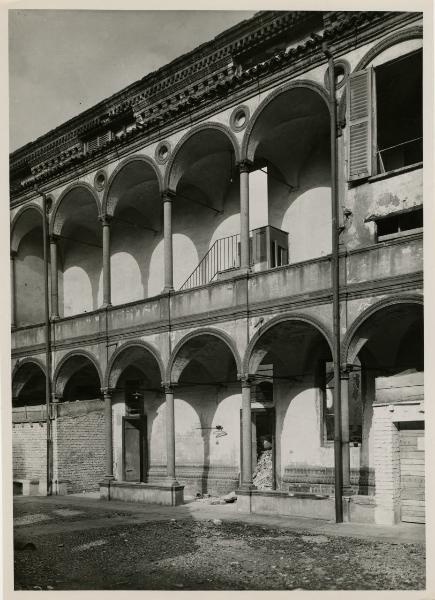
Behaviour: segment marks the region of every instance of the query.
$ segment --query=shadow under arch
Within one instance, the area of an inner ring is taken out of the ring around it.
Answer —
[[[181,177],[183,172],[183,165],[177,165],[183,150],[191,139],[203,132],[212,131],[216,131],[221,133],[227,138],[231,145],[234,152],[236,163],[240,161],[241,154],[238,142],[236,137],[228,127],[218,122],[205,122],[197,125],[193,127],[179,140],[174,149],[166,167],[164,179],[164,189],[170,190],[174,192]]]
[[[33,357],[28,357],[19,360],[15,365],[12,374],[12,396],[13,400],[20,397],[19,396],[24,387],[29,383],[32,378],[40,376],[42,377],[45,386],[46,370],[45,364],[40,359]],[[45,393],[45,387],[44,388]]]
[[[116,383],[123,371],[131,362],[132,355],[138,350],[145,353],[153,359],[158,369],[160,376],[160,381],[162,381],[165,372],[163,362],[161,357],[157,350],[150,344],[142,340],[134,340],[122,344],[115,352],[108,363],[104,379],[104,387],[109,389],[116,387]]]
[[[31,213],[36,212],[41,220],[40,224],[42,228],[43,211],[40,206],[36,204],[30,204],[19,209],[19,211],[15,214],[10,226],[11,238],[10,246],[12,251],[17,251],[21,240],[30,230],[29,227],[30,225],[28,221],[33,222],[32,216],[28,219],[24,218]],[[27,221],[22,227],[22,231],[19,231],[23,219]]]
[[[366,53],[360,60],[352,72],[356,72],[366,68],[372,60],[385,50],[404,41],[415,39],[423,38],[423,26],[414,26],[403,30],[398,31],[383,39]],[[345,123],[346,115],[346,93],[343,93],[340,99],[338,109],[338,119],[339,123]]]
[[[67,203],[66,201],[69,196],[75,192],[81,192],[90,196],[95,203],[97,210],[97,215],[101,215],[101,208],[97,193],[91,185],[85,182],[74,182],[67,187],[62,193],[56,202],[49,225],[49,233],[55,235],[60,235],[66,218],[65,212]]]
[[[117,166],[110,176],[103,196],[102,205],[102,216],[111,215],[113,217],[118,199],[111,199],[111,194],[115,182],[119,175],[127,168],[131,165],[137,163],[143,163],[147,169],[149,168],[157,180],[159,190],[160,194],[163,190],[163,180],[162,175],[156,163],[152,158],[145,155],[136,154],[123,159]]]
[[[69,379],[84,367],[91,365],[95,368],[100,384],[100,388],[101,390],[103,380],[101,368],[96,357],[86,350],[73,350],[64,356],[57,365],[53,377],[53,392],[60,398],[62,398]]]
[[[381,317],[386,311],[403,306],[423,307],[423,296],[418,294],[410,294],[392,298],[387,298],[375,303],[359,315],[352,324],[346,333],[341,345],[341,364],[353,364],[358,354],[361,350],[367,340],[362,340],[359,334],[362,328],[366,325],[371,332],[375,329],[376,323],[370,324],[371,318],[377,316]]]
[[[257,124],[267,108],[271,103],[279,97],[295,90],[307,89],[317,94],[322,99],[329,114],[330,115],[329,96],[324,87],[317,83],[309,80],[301,79],[289,83],[275,90],[262,101],[253,114],[246,129],[243,139],[241,151],[241,160],[248,160],[252,162],[254,160],[256,147],[258,146],[259,141],[253,140],[252,137]]]
[[[309,315],[302,313],[287,313],[285,314],[276,316],[269,321],[253,336],[246,350],[243,362],[243,375],[246,376],[250,374],[251,363],[255,349],[258,343],[262,338],[266,334],[277,325],[288,322],[303,323],[311,326],[317,330],[324,338],[327,343],[332,354],[333,350],[332,333],[321,321]]]
[[[166,381],[173,383],[177,383],[185,366],[192,360],[192,357],[180,357],[181,351],[186,348],[189,343],[197,338],[206,337],[213,337],[226,345],[232,355],[236,365],[237,373],[241,373],[241,367],[242,365],[239,353],[233,340],[229,335],[222,331],[211,328],[202,328],[188,334],[179,341],[172,352],[166,371]],[[174,378],[174,369],[176,374]],[[176,359],[180,359],[178,363]]]

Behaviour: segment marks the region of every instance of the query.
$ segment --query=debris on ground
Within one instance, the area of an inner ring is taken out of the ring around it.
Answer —
[[[272,449],[265,449],[260,455],[257,462],[257,466],[254,472],[253,477],[253,484],[259,489],[272,489]]]

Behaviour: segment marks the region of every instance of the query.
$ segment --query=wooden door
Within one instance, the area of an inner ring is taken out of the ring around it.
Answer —
[[[125,417],[123,420],[123,448],[124,470],[124,480],[135,482],[145,481],[146,477],[147,459],[146,417],[143,416],[139,418],[129,418]]]
[[[424,424],[420,422],[400,423],[400,468],[401,490],[401,520],[406,522],[425,523],[425,483],[424,460]]]

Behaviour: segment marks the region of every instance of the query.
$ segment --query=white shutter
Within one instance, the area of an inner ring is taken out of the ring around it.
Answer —
[[[348,176],[349,182],[368,177],[372,174],[372,69],[362,71],[354,72],[349,76],[349,80],[347,86],[347,100],[348,160]]]

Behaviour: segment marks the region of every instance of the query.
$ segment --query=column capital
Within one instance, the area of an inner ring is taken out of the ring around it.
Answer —
[[[10,257],[12,260],[16,258],[18,253],[18,252],[14,250],[10,250]]]
[[[237,164],[241,173],[248,173],[252,170],[253,166],[253,162],[247,159],[240,160]]]
[[[343,379],[348,379],[350,374],[353,370],[353,365],[345,363],[343,363],[340,367],[340,378]]]
[[[52,233],[48,235],[49,241],[50,244],[55,244],[59,241],[60,237],[60,235]]]
[[[249,374],[250,373],[245,373],[243,374],[238,374],[238,379],[239,379],[241,383],[241,387],[252,387],[255,383],[255,375]]]
[[[104,226],[109,226],[112,220],[112,215],[106,214],[104,215],[99,215],[98,218],[104,228]]]
[[[161,198],[163,202],[171,202],[175,199],[176,195],[175,191],[172,190],[168,188],[161,192]]]
[[[172,393],[174,392],[174,388],[177,384],[173,382],[169,381],[162,381],[161,383],[161,387],[162,387],[164,392],[167,393]]]
[[[106,388],[101,388],[101,390],[100,390],[104,397],[105,398],[110,398],[113,394],[114,390],[113,388],[105,387]]]
[[[56,404],[62,401],[62,396],[55,392],[52,392],[51,395],[51,402],[55,404]]]

